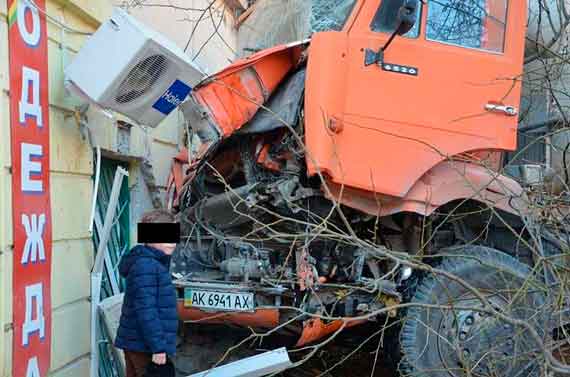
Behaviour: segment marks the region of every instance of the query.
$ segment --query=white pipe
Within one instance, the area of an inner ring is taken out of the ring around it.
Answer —
[[[101,291],[102,273],[91,273],[91,319],[90,323],[91,331],[91,349],[90,372],[90,377],[99,377],[99,360],[98,337],[98,308]]]
[[[105,251],[104,264],[107,271],[111,286],[112,290],[112,296],[119,294],[120,292],[118,280],[113,267],[109,252],[109,247],[106,247]],[[101,217],[98,213],[96,213],[95,220],[96,229],[98,230],[99,234],[101,234],[104,228]]]
[[[282,348],[240,360],[220,367],[192,375],[188,377],[260,377],[282,372],[292,367],[293,365],[289,358],[286,348]]]
[[[98,194],[100,176],[101,168],[101,149],[98,145],[96,148],[97,154],[96,171],[94,187],[94,191],[92,203],[91,214],[89,224],[89,232],[92,233],[93,231],[94,220],[95,218],[96,205]]]

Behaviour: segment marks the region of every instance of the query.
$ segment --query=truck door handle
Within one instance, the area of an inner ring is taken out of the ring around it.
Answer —
[[[492,112],[498,112],[503,113],[509,116],[517,116],[518,114],[518,110],[516,107],[512,106],[489,103],[485,106],[485,110]]]

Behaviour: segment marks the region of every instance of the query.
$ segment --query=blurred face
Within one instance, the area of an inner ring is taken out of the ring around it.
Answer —
[[[172,255],[177,245],[176,243],[149,243],[148,245],[163,252],[164,254],[168,255]]]

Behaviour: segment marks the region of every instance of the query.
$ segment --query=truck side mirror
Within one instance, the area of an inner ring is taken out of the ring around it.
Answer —
[[[404,35],[410,31],[415,25],[417,21],[417,11],[419,0],[402,0],[402,4],[398,12],[398,20],[399,26],[397,32],[400,35]]]
[[[384,54],[397,35],[405,35],[414,27],[417,21],[418,0],[383,0],[382,7],[376,17],[378,17],[382,19],[380,23],[384,22],[392,25],[390,29],[391,35],[382,48],[377,52],[370,49],[366,49],[365,54],[365,67],[375,63],[382,65],[384,61]]]

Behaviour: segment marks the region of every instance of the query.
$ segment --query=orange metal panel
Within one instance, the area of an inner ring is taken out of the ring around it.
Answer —
[[[303,331],[301,336],[296,345],[298,347],[313,343],[325,337],[334,333],[340,329],[345,321],[341,320],[335,320],[327,324],[323,322],[320,318],[313,318],[304,322]],[[344,328],[349,328],[368,322],[365,320],[361,320],[357,321],[347,321]]]
[[[276,309],[259,309],[252,313],[234,312],[207,312],[194,308],[188,308],[184,306],[183,300],[179,300],[178,305],[178,311],[180,320],[197,322],[209,324],[225,324],[230,323],[245,327],[264,328],[273,328],[279,326],[279,311]]]
[[[282,169],[281,168],[280,164],[276,161],[273,160],[269,154],[270,149],[271,145],[269,144],[265,144],[261,149],[258,155],[257,162],[261,165],[265,167],[267,169],[273,171],[278,172]]]
[[[307,162],[310,176],[322,171],[336,184],[397,197],[405,197],[418,179],[438,163],[453,156],[476,150],[513,150],[516,146],[517,118],[484,110],[487,103],[502,103],[517,107],[520,102],[521,79],[524,47],[526,4],[520,1],[511,1],[508,13],[508,24],[504,54],[460,47],[425,39],[426,13],[425,8],[420,37],[416,39],[397,37],[385,54],[385,61],[415,67],[419,70],[418,76],[404,75],[385,71],[376,64],[364,66],[365,49],[378,51],[388,38],[387,34],[370,31],[370,25],[378,6],[378,1],[363,2],[359,15],[350,29],[340,32],[317,33],[312,38],[307,75],[306,100],[306,126]]]
[[[267,100],[279,84],[285,77],[299,62],[305,45],[299,44],[280,46],[267,50],[238,61],[222,71],[208,79],[194,91],[194,95],[198,102],[209,110],[213,119],[222,131],[224,136],[228,136],[252,119],[255,114]]]
[[[201,104],[208,108],[213,118],[222,131],[224,136],[228,136],[252,118],[260,107],[265,101],[265,89],[260,81],[253,68],[247,67],[242,70],[206,85],[195,92],[194,95]]]
[[[406,196],[402,198],[374,193],[366,191],[342,186],[328,181],[328,186],[334,199],[345,205],[362,211],[375,216],[385,216],[402,212],[413,212],[423,215],[430,215],[441,206],[455,200],[470,198],[514,214],[519,215],[528,211],[521,186],[515,181],[507,177],[494,173],[488,168],[470,163],[454,161],[444,161],[432,169],[416,182]]]

